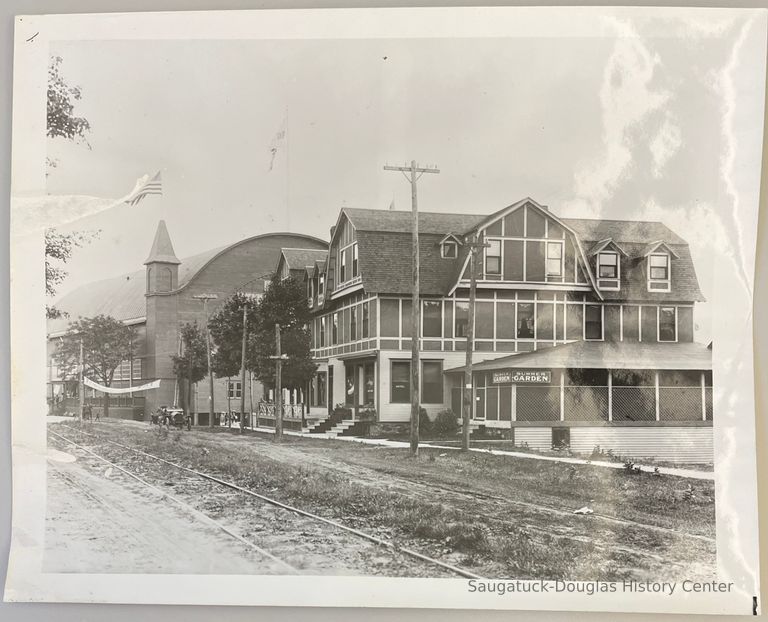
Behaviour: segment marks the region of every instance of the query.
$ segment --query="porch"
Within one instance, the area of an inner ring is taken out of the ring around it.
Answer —
[[[713,394],[710,350],[701,344],[641,344],[594,342],[579,342],[480,363],[473,368],[473,399],[472,420],[489,427],[562,426],[638,426],[713,425]],[[452,409],[458,416],[462,411],[464,395],[462,389],[464,367],[447,371],[452,383]]]

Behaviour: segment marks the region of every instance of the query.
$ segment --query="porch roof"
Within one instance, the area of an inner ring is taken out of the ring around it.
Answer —
[[[546,368],[629,369],[678,370],[712,370],[712,350],[704,344],[696,343],[654,343],[579,341],[570,343],[483,361],[473,365],[473,371],[485,371],[512,368]],[[445,370],[447,373],[464,372],[465,366]]]

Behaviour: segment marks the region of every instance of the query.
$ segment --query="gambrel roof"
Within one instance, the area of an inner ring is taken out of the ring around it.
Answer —
[[[582,249],[593,249],[603,243],[615,246],[626,255],[622,257],[621,287],[619,291],[596,290],[596,296],[611,300],[621,299],[643,301],[703,301],[687,242],[661,222],[645,221],[560,218],[544,207],[527,197],[487,216],[470,214],[419,212],[421,293],[426,296],[447,295],[460,280],[469,251],[466,245],[459,246],[456,258],[442,258],[439,244],[452,233],[463,238],[501,218],[506,214],[525,205],[533,206],[572,232]],[[369,293],[406,294],[411,293],[411,237],[412,215],[407,211],[342,208],[337,224],[346,216],[357,231],[360,268],[364,289]],[[648,292],[643,254],[651,243],[663,242],[673,255],[672,274],[671,292]],[[593,278],[594,260],[587,263],[588,280]]]

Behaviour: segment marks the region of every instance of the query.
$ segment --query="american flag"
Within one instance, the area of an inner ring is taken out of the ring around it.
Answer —
[[[161,173],[159,170],[150,180],[149,175],[145,175],[137,181],[135,188],[123,201],[135,207],[138,203],[148,195],[158,195],[162,196],[162,186]]]

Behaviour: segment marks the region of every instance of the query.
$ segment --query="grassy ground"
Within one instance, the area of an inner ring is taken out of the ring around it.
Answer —
[[[637,474],[587,465],[571,465],[511,457],[421,448],[418,458],[411,458],[408,451],[353,443],[287,436],[282,444],[275,444],[270,435],[247,432],[242,438],[235,429],[199,430],[159,435],[157,429],[133,424],[106,422],[90,426],[94,432],[233,481],[273,497],[365,529],[388,532],[445,561],[463,564],[488,577],[502,577],[589,580],[711,578],[714,573],[714,489],[710,482]],[[573,509],[588,506],[596,513],[589,516],[573,515]]]

